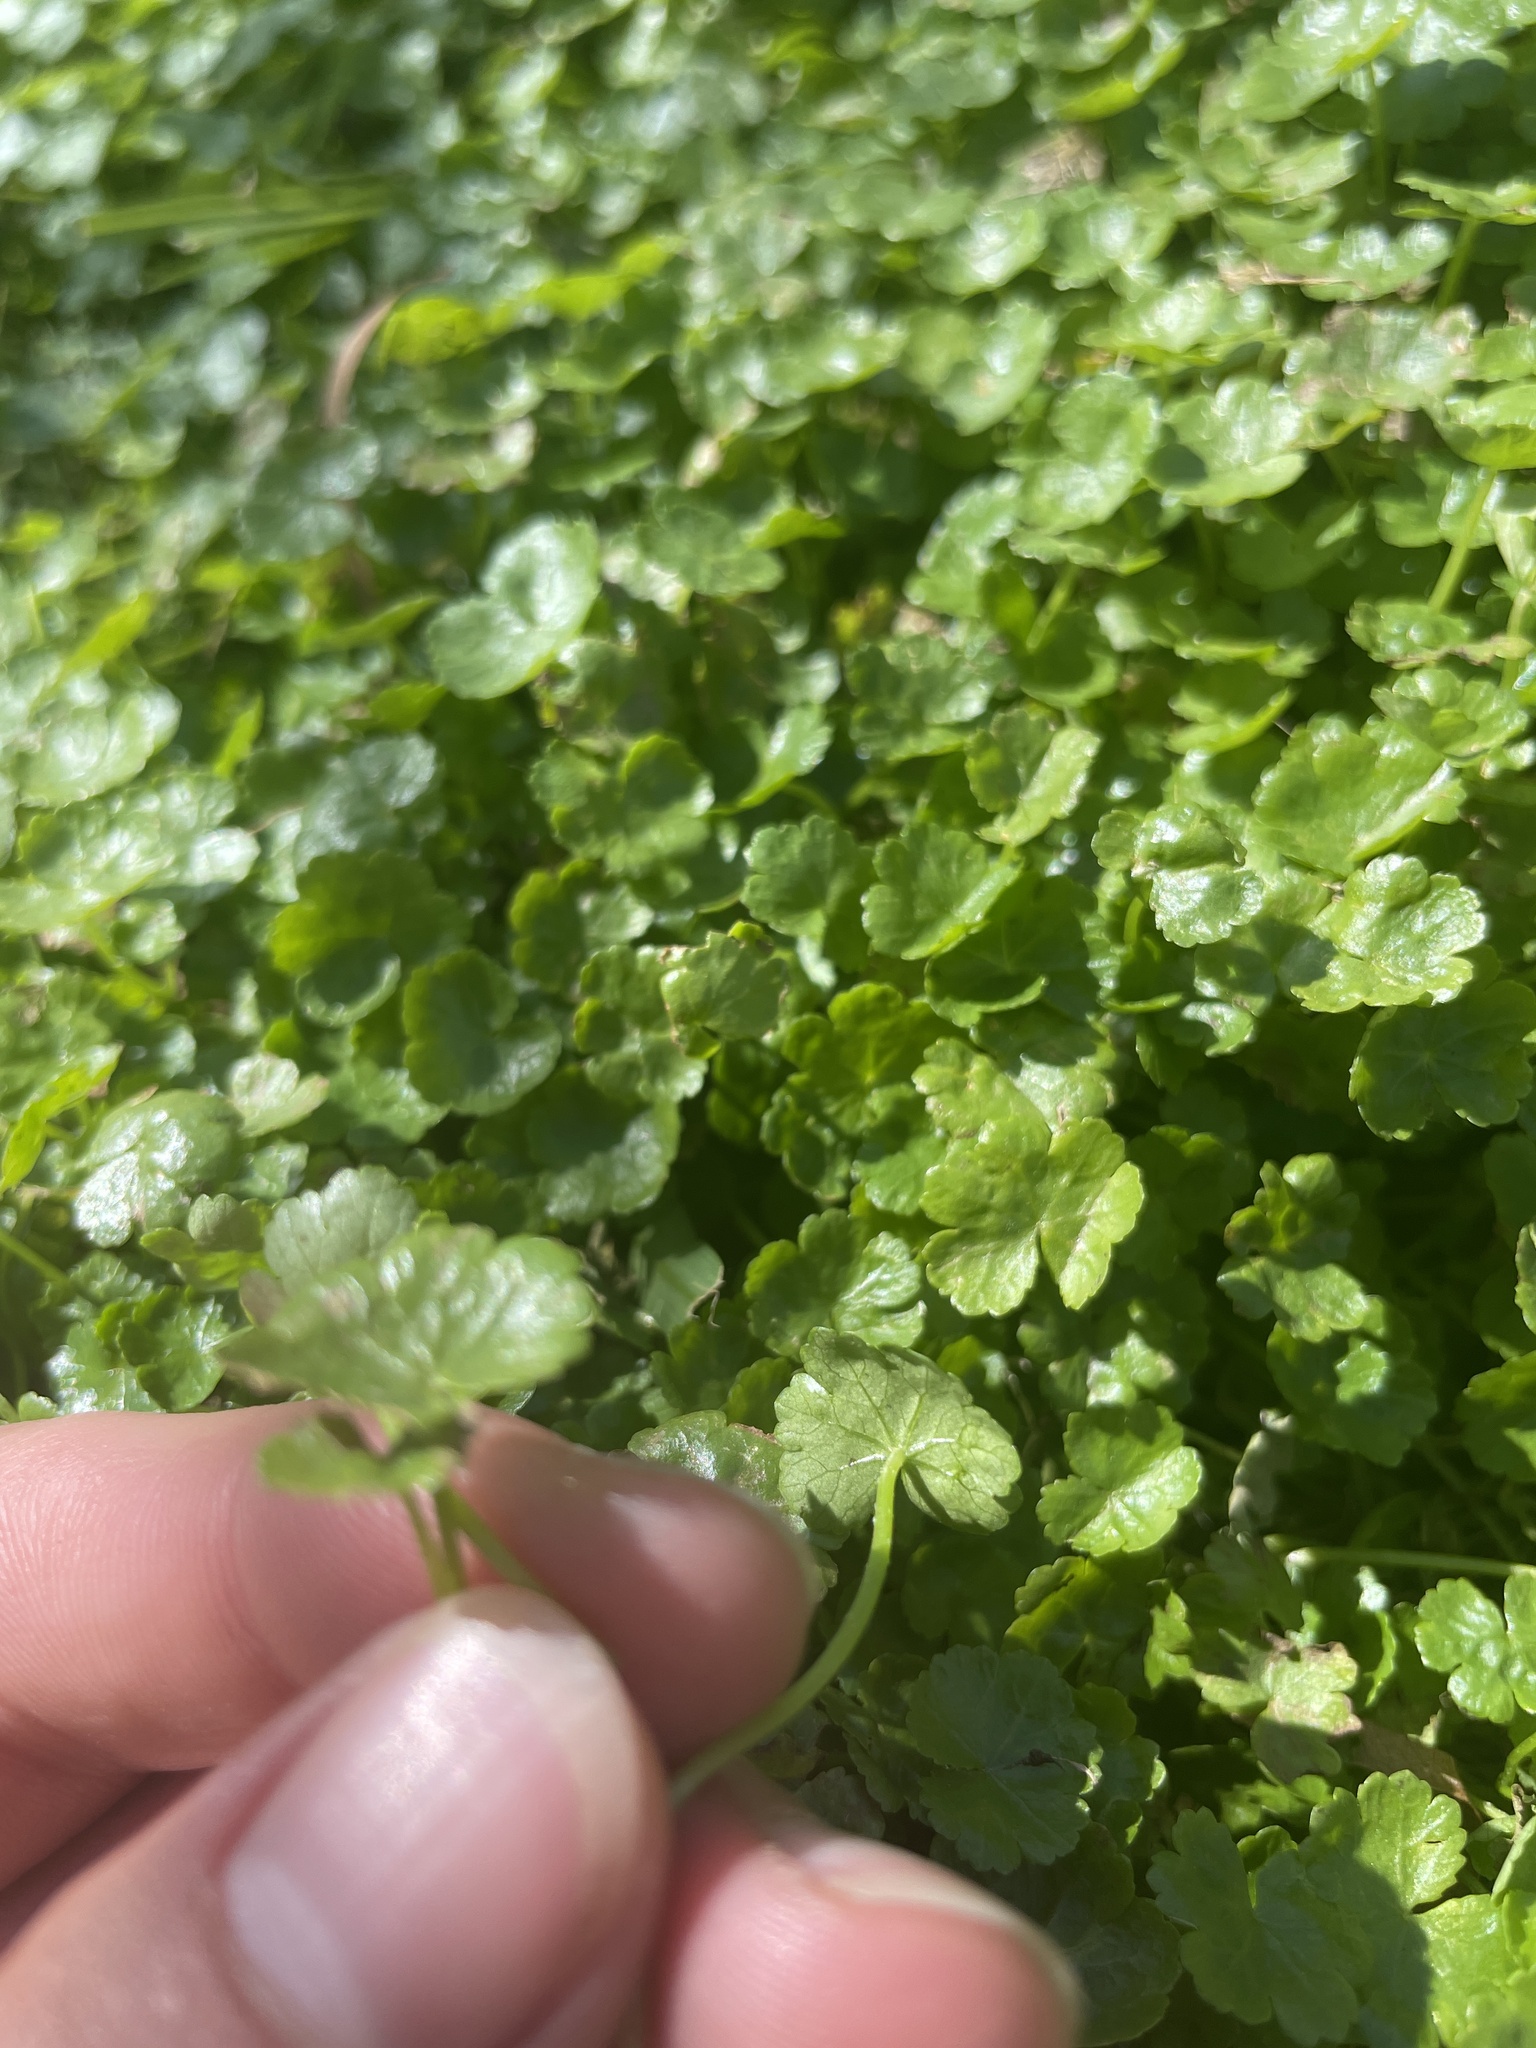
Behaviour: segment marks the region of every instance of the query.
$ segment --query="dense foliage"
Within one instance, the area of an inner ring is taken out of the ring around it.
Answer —
[[[1536,4],[1531,0],[947,0],[43,0],[0,7],[0,704],[5,865],[0,869],[1,1363],[8,1416],[334,1393],[380,1418],[391,1453],[342,1423],[300,1431],[270,1463],[283,1484],[442,1489],[470,1397],[501,1399],[589,1446],[675,1460],[780,1501],[825,1560],[824,1645],[862,1592],[874,1616],[851,1663],[761,1756],[823,1814],[957,1863],[1049,1924],[1089,1986],[1092,2039],[1515,2048],[1536,2032],[1536,1354],[1536,990],[1536,489]]]

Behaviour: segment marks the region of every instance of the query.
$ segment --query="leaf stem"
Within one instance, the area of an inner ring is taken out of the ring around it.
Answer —
[[[441,1489],[433,1496],[438,1536],[446,1568],[446,1574],[453,1592],[463,1592],[468,1585],[460,1544],[460,1534],[453,1510],[444,1497],[446,1489]]]
[[[1032,655],[1045,644],[1058,617],[1075,592],[1080,570],[1076,564],[1066,563],[1059,572],[1048,596],[1029,629],[1024,641],[1024,652]]]
[[[1503,1796],[1508,1797],[1512,1790],[1517,1772],[1521,1764],[1536,1751],[1536,1731],[1521,1740],[1510,1753],[1499,1776],[1498,1789]]]
[[[1443,566],[1429,600],[1431,611],[1443,611],[1455,593],[1474,543],[1479,522],[1498,475],[1497,471],[1485,468],[1468,504],[1457,537]]]
[[[856,1649],[876,1609],[889,1567],[893,1540],[896,1486],[904,1461],[904,1452],[892,1451],[882,1467],[877,1490],[869,1555],[857,1592],[827,1646],[801,1676],[766,1709],[704,1749],[673,1776],[671,1787],[672,1804],[679,1806],[715,1772],[784,1728],[836,1677]]]
[[[1183,1426],[1185,1438],[1192,1444],[1231,1464],[1235,1468],[1241,1461],[1242,1453],[1216,1438],[1186,1424]]]
[[[1288,1552],[1286,1561],[1306,1569],[1327,1563],[1349,1563],[1373,1566],[1410,1568],[1439,1573],[1469,1573],[1483,1575],[1507,1576],[1523,1568],[1518,1561],[1501,1561],[1446,1553],[1418,1552],[1402,1549],[1366,1547],[1324,1547],[1306,1546]]]
[[[1475,219],[1464,219],[1460,226],[1434,301],[1435,311],[1443,311],[1454,302],[1472,255],[1482,223]]]
[[[1523,584],[1517,592],[1512,602],[1505,629],[1506,636],[1512,639],[1522,637],[1527,613],[1536,595],[1536,589],[1530,584]],[[1516,651],[1506,656],[1500,679],[1506,688],[1513,688],[1518,681],[1524,658]]]
[[[435,1495],[440,1523],[445,1524],[462,1533],[498,1575],[510,1584],[543,1593],[548,1591],[500,1540],[473,1508],[451,1487],[444,1487]]]
[[[415,1493],[407,1493],[402,1496],[426,1569],[434,1599],[447,1598],[462,1588],[455,1580],[454,1566],[423,1511]]]
[[[1383,208],[1388,204],[1390,180],[1389,148],[1380,87],[1374,62],[1365,66],[1370,91],[1370,106],[1369,127],[1372,160],[1371,195],[1373,204]]]
[[[68,1275],[10,1230],[0,1226],[0,1251],[10,1255],[29,1266],[45,1280],[68,1291],[74,1291]]]

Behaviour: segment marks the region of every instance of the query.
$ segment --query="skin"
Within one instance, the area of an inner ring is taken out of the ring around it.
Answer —
[[[253,1453],[292,1412],[273,1410],[190,1417],[93,1414],[0,1430],[0,2037],[17,2048],[623,2048],[1068,2048],[1076,2021],[1070,1979],[1042,1936],[975,1887],[896,1848],[837,1835],[740,1766],[670,1815],[665,1769],[770,1700],[798,1668],[811,1598],[804,1557],[782,1528],[747,1502],[674,1472],[582,1452],[524,1423],[494,1417],[476,1438],[465,1491],[552,1596],[489,1585],[436,1608],[396,1503],[302,1501],[265,1489]]]

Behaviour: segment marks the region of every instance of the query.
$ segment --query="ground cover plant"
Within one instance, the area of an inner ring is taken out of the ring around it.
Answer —
[[[502,1402],[593,1448],[673,1461],[776,1502],[813,1543],[827,1586],[805,1679],[740,1745],[826,1817],[951,1861],[1046,1923],[1080,1968],[1094,2041],[1515,2048],[1536,2038],[1536,778],[1536,4],[1531,0],[1088,1],[483,0],[44,0],[0,9],[0,813],[0,1380],[5,1418],[328,1395],[341,1402],[268,1453],[274,1484],[397,1491],[445,1588],[472,1542],[516,1573],[451,1485],[473,1401]]]

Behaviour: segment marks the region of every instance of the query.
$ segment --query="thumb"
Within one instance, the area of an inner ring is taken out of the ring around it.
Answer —
[[[167,2039],[216,2041],[224,2048],[599,2048],[612,2039],[639,1974],[659,1898],[667,1845],[660,1765],[617,1677],[595,1640],[539,1595],[501,1588],[464,1595],[389,1630],[146,1830],[59,1892],[0,1964],[0,2038],[35,2048],[109,2039],[119,2048],[160,2048]]]

